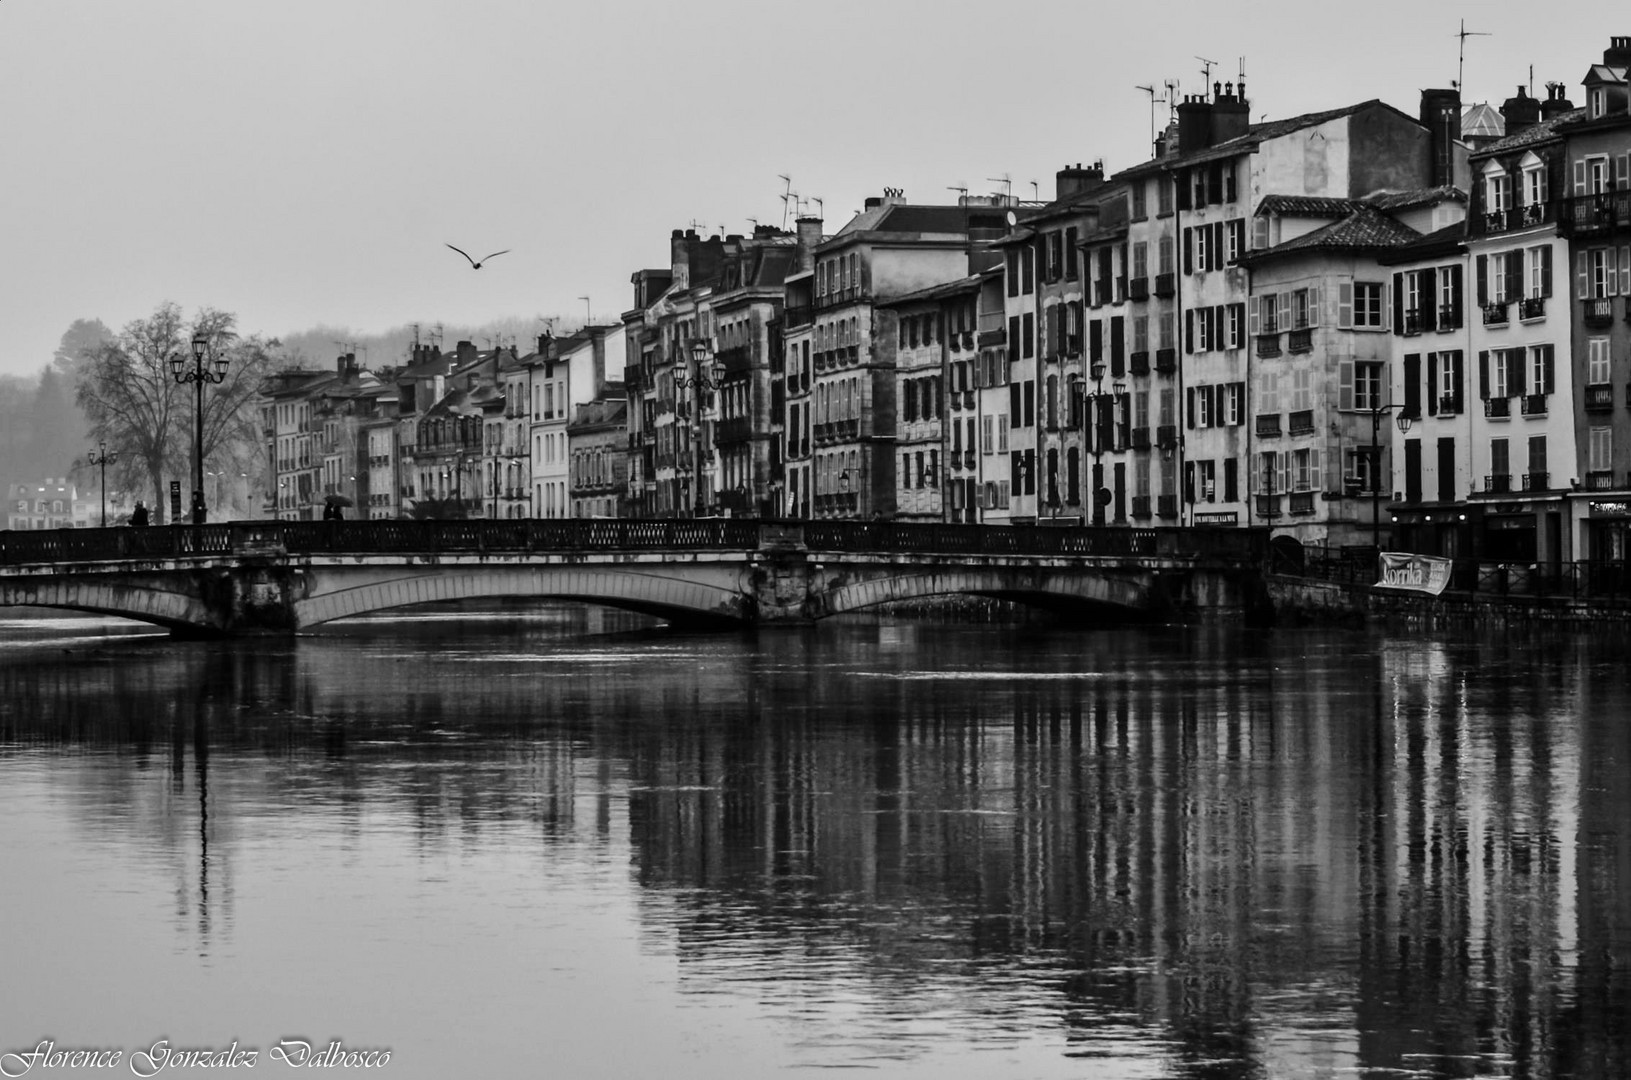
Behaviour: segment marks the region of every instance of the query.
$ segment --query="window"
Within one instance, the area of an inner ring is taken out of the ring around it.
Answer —
[[[1588,384],[1600,385],[1610,383],[1610,362],[1609,339],[1600,337],[1588,339]]]
[[[1233,426],[1242,424],[1244,416],[1244,383],[1232,383],[1227,385],[1227,392],[1225,396],[1224,423]]]
[[[1162,215],[1172,214],[1173,210],[1173,189],[1175,181],[1162,177],[1157,177],[1155,182],[1158,194],[1158,213]]]
[[[1142,181],[1131,184],[1131,204],[1130,215],[1133,220],[1140,220],[1147,217],[1147,191],[1146,184]]]
[[[1607,426],[1594,426],[1589,429],[1589,470],[1593,472],[1605,472],[1612,469],[1612,429]]]
[[[1353,324],[1355,328],[1380,329],[1383,325],[1383,284],[1379,282],[1355,282],[1353,286],[1354,292]]]
[[[1278,294],[1270,293],[1259,296],[1260,324],[1260,332],[1264,334],[1273,334],[1279,332],[1279,315]]]
[[[1609,162],[1606,156],[1587,158],[1586,163],[1587,194],[1600,194],[1611,190],[1612,184],[1610,177]]]
[[[1235,264],[1243,253],[1245,248],[1244,225],[1244,220],[1236,218],[1226,223],[1226,262],[1231,265]]]
[[[1546,204],[1548,192],[1546,170],[1543,164],[1526,165],[1523,172],[1523,183],[1524,203],[1529,206],[1540,206]]]
[[[1226,306],[1226,323],[1223,347],[1229,349],[1237,349],[1243,346],[1243,337],[1244,305],[1237,303]]]
[[[1199,427],[1208,427],[1214,425],[1213,410],[1213,387],[1196,387],[1195,402],[1195,424]]]
[[[1549,394],[1553,392],[1553,346],[1549,344],[1528,346],[1529,359],[1530,383],[1534,394]]]
[[[1208,502],[1216,502],[1216,462],[1212,460],[1204,460],[1197,463],[1199,475],[1199,499]]]
[[[1612,248],[1596,248],[1583,253],[1586,264],[1586,291],[1583,298],[1594,299],[1603,298],[1615,294],[1617,290],[1615,253]]]
[[[1422,309],[1421,284],[1421,273],[1417,271],[1410,271],[1403,274],[1404,288],[1404,301],[1406,320],[1415,319],[1419,328]]]
[[[1174,349],[1175,317],[1173,311],[1163,311],[1159,317],[1159,328],[1157,349]]]
[[[1486,201],[1485,212],[1492,214],[1508,209],[1511,204],[1511,188],[1509,178],[1504,172],[1492,172],[1486,175],[1485,197]]]
[[[1311,379],[1312,372],[1309,368],[1303,367],[1294,369],[1292,373],[1293,381],[1291,407],[1292,411],[1304,411],[1313,409],[1313,401]]]
[[[1175,388],[1164,388],[1160,391],[1159,408],[1159,416],[1158,423],[1162,426],[1175,426],[1176,398]]]
[[[1148,276],[1148,243],[1141,241],[1132,245],[1132,278],[1141,279]]]
[[[1136,391],[1133,395],[1133,426],[1140,429],[1148,427],[1150,422],[1149,391]]]
[[[1528,270],[1528,296],[1532,298],[1550,297],[1552,291],[1551,276],[1551,249],[1548,244],[1529,248],[1526,252],[1526,259]]]
[[[1166,275],[1174,272],[1174,245],[1172,235],[1161,236],[1158,242],[1158,274]]]
[[[1601,117],[1606,114],[1607,106],[1606,88],[1599,86],[1589,88],[1588,95],[1589,116],[1594,119]]]
[[[1310,449],[1298,449],[1293,452],[1294,473],[1293,482],[1293,491],[1308,491],[1312,489],[1311,454]]]
[[[1211,269],[1211,265],[1208,241],[1210,236],[1210,227],[1202,226],[1194,229],[1186,229],[1186,233],[1193,233],[1193,269],[1198,272]]]
[[[1295,290],[1291,293],[1292,303],[1292,329],[1304,329],[1311,326],[1310,315],[1311,311],[1310,300],[1310,289],[1303,288]]]

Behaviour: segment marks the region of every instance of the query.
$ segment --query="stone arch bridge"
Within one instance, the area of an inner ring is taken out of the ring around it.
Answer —
[[[997,597],[1108,621],[1218,616],[1251,618],[1266,613],[1261,571],[1268,547],[1265,530],[1229,528],[1163,529],[949,525],[870,522],[761,521],[745,519],[263,522],[0,533],[0,606],[29,605],[119,615],[198,635],[291,633],[348,616],[431,602],[492,597],[531,597],[588,602],[650,614],[678,622],[734,624],[817,619],[891,602],[957,594]]]

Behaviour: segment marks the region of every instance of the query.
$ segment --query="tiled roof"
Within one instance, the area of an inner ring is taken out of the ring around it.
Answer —
[[[941,283],[898,296],[877,302],[876,307],[894,307],[935,301],[948,297],[976,292],[981,280],[981,275],[972,275],[954,281]]]
[[[1383,190],[1364,196],[1363,202],[1384,212],[1393,212],[1447,201],[1463,203],[1467,201],[1467,194],[1451,184],[1434,187],[1395,191]]]
[[[1371,207],[1360,204],[1341,220],[1261,252],[1251,253],[1247,258],[1253,261],[1289,254],[1313,251],[1374,251],[1393,248],[1420,238],[1420,234]]]
[[[1280,137],[1305,128],[1311,127],[1373,107],[1385,108],[1404,116],[1413,123],[1417,121],[1379,99],[1372,99],[1340,108],[1308,113],[1284,119],[1251,124],[1244,134],[1198,151],[1153,160],[1117,173],[1112,179],[1143,175],[1166,169],[1186,166],[1234,156],[1253,149],[1263,141]]]
[[[1352,213],[1358,204],[1355,200],[1345,198],[1271,194],[1264,197],[1257,207],[1257,213],[1271,212],[1286,216],[1340,218]]]
[[[1391,265],[1453,253],[1461,247],[1465,236],[1465,222],[1455,222],[1431,233],[1420,236],[1385,253],[1380,259],[1382,263]]]
[[[1581,108],[1558,114],[1550,119],[1544,119],[1514,134],[1501,139],[1469,155],[1469,161],[1475,161],[1509,152],[1513,150],[1540,143],[1560,137],[1556,129],[1559,124],[1584,118],[1588,110]]]
[[[967,232],[970,216],[982,214],[1002,216],[1007,208],[983,206],[917,205],[896,203],[866,210],[852,218],[831,240],[842,239],[859,232],[876,232],[914,234],[953,234]]]

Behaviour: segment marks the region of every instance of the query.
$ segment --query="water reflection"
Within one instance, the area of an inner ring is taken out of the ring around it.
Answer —
[[[1631,1071],[1631,729],[1618,645],[1589,639],[1425,641],[1339,634],[1246,634],[1234,629],[1088,634],[1032,629],[884,623],[768,631],[753,638],[583,634],[581,624],[517,618],[498,626],[455,619],[346,626],[294,642],[230,646],[92,638],[63,655],[0,646],[0,810],[59,822],[67,847],[51,853],[13,834],[7,860],[48,866],[92,845],[161,871],[172,890],[171,943],[193,958],[173,969],[182,986],[247,955],[279,995],[296,991],[302,953],[280,968],[264,905],[295,896],[279,928],[336,920],[370,943],[374,962],[451,948],[474,997],[441,1002],[523,1051],[514,1032],[544,1027],[580,1075],[632,1064],[671,1071],[675,1052],[701,1075],[754,1075],[784,1065],[864,1065],[898,1075],[1313,1076],[1621,1076]],[[391,1000],[377,1041],[425,1042],[424,972],[389,969],[366,989]],[[633,998],[617,1006],[651,1056],[570,1024],[572,994],[626,980]],[[25,924],[51,925],[52,901],[12,893]],[[698,1017],[722,1051],[663,1026],[675,1015]],[[28,1014],[56,1025],[75,1010],[47,993]],[[117,1010],[92,1022],[89,1035],[119,1029]],[[159,934],[137,905],[130,926]]]

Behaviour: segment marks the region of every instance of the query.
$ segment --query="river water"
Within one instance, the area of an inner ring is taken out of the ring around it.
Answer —
[[[1590,637],[1412,637],[1362,631],[1123,630],[865,620],[736,636],[686,636],[564,609],[486,618],[446,613],[360,621],[287,642],[190,643],[111,620],[0,620],[0,1049],[119,1049],[117,1070],[33,1070],[31,1075],[129,1075],[158,1061],[191,1076],[167,1050],[258,1049],[255,1072],[287,1072],[301,1045],[391,1053],[379,1076],[754,1077],[837,1067],[919,1078],[1612,1077],[1631,1076],[1631,690],[1624,641]]]

